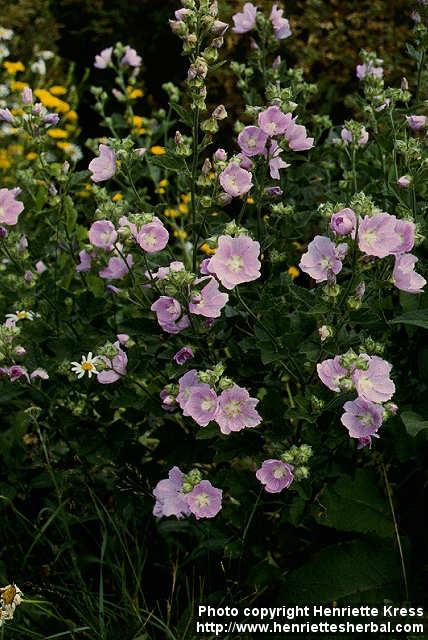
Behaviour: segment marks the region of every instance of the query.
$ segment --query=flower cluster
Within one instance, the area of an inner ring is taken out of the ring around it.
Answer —
[[[325,360],[317,366],[318,377],[331,390],[337,393],[345,391],[350,392],[354,390],[357,394],[357,398],[344,404],[345,412],[341,419],[342,423],[348,430],[350,437],[358,439],[358,447],[371,446],[371,437],[378,437],[377,432],[387,415],[396,411],[396,406],[391,403],[385,405],[392,397],[395,391],[395,386],[389,375],[393,365],[375,355],[370,357],[367,353],[356,354],[350,349],[346,354]]]
[[[152,513],[158,518],[172,516],[179,518],[193,514],[197,520],[216,516],[221,509],[222,503],[222,491],[214,486],[207,480],[203,480],[200,471],[195,468],[186,475],[176,466],[169,471],[168,478],[158,482],[153,492],[156,502]]]
[[[307,465],[309,460],[312,456],[312,448],[308,445],[300,445],[300,447],[294,446],[282,454],[279,459],[270,459],[264,460],[261,466],[256,473],[256,477],[264,486],[265,491],[269,493],[279,493],[284,489],[290,487],[293,482],[306,479],[309,475],[309,471]]]
[[[258,399],[252,398],[246,389],[237,385],[231,380],[223,376],[224,369],[223,365],[217,365],[214,369],[198,372],[194,369],[190,370],[179,378],[175,402],[171,389],[161,396],[163,403],[165,403],[165,398],[169,397],[168,408],[177,403],[185,416],[190,416],[200,426],[206,426],[213,421],[217,423],[222,433],[226,435],[247,428],[255,427],[260,424],[262,420],[255,408],[258,403]]]

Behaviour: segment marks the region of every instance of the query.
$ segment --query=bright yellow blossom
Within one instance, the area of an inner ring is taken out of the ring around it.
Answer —
[[[116,202],[121,200],[123,199],[123,195],[119,192],[118,192],[114,194],[112,198],[112,201]]]
[[[13,75],[17,73],[25,70],[25,67],[21,61],[11,62],[13,61],[3,61],[3,66],[9,74]]]
[[[166,208],[168,209],[165,209],[163,213],[164,213],[165,217],[171,218],[175,218],[179,216],[179,212],[175,209],[171,208]]]
[[[10,160],[9,160],[7,151],[4,149],[0,149],[0,169],[6,170],[10,168],[11,164]]]
[[[204,253],[208,255],[212,255],[215,254],[216,250],[216,248],[212,248],[207,244],[209,243],[205,243],[200,246],[200,250]]]
[[[11,87],[13,91],[21,91],[30,85],[27,84],[27,83],[19,81],[14,80],[11,84]]]
[[[161,146],[157,145],[150,147],[150,152],[154,155],[161,156],[159,155],[164,155],[166,152],[165,148]]]
[[[28,152],[26,155],[27,160],[32,161],[36,159],[37,157],[37,153],[35,152]]]
[[[67,89],[64,86],[60,85],[55,85],[51,87],[50,86],[49,92],[53,95],[58,96],[63,95],[67,93]]]
[[[188,236],[187,232],[183,230],[175,230],[174,233],[174,237],[179,238],[177,239],[185,240]]]
[[[72,122],[76,122],[78,118],[78,115],[76,111],[72,110],[70,110],[65,114],[64,119],[69,121]]]
[[[300,273],[298,268],[295,266],[290,266],[288,269],[288,273],[291,277],[293,280],[298,277]]]
[[[67,102],[63,101],[56,97],[51,94],[50,92],[43,89],[37,89],[33,92],[40,100],[45,107],[52,109],[60,113],[66,113],[70,110],[70,106]]]
[[[187,214],[189,211],[189,209],[187,205],[183,203],[180,203],[178,206],[179,211],[183,214]]]
[[[246,199],[247,204],[251,204],[250,205],[254,204],[254,199],[251,197],[247,197],[247,201]]]
[[[48,136],[55,139],[63,139],[68,138],[68,132],[63,129],[59,128],[49,128],[47,132]]]
[[[127,89],[127,93],[129,98],[132,99],[137,99],[143,97],[144,93],[141,89],[139,89],[128,86]]]

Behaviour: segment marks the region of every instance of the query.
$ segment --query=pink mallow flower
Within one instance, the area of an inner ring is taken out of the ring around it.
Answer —
[[[200,426],[207,426],[209,422],[213,420],[216,414],[219,400],[214,390],[207,384],[198,384],[190,389],[189,395],[183,411],[183,415],[192,417]]]
[[[252,3],[248,2],[244,4],[243,11],[239,12],[232,16],[232,19],[234,23],[233,31],[236,33],[241,34],[251,31],[255,27],[256,21],[257,8]]]
[[[292,114],[288,113],[284,114],[278,106],[272,106],[261,112],[258,117],[258,123],[261,130],[265,132],[268,136],[273,137],[279,135],[284,134],[292,121]]]
[[[356,216],[353,210],[349,208],[344,208],[334,213],[331,218],[330,223],[330,228],[335,235],[350,235],[355,228],[356,224]]]
[[[112,222],[107,220],[98,220],[93,223],[90,228],[88,234],[91,245],[106,251],[111,251],[117,239],[117,232]]]
[[[348,370],[341,365],[340,356],[336,356],[332,359],[327,359],[317,365],[317,370],[318,376],[325,386],[326,385],[331,391],[340,392],[340,384],[343,379],[348,377]]]
[[[291,34],[289,22],[286,18],[283,18],[283,10],[278,8],[276,4],[274,4],[271,11],[270,18],[274,31],[275,36],[277,40],[287,39]]]
[[[408,293],[422,293],[426,282],[425,278],[416,272],[415,271],[415,265],[418,260],[414,255],[408,253],[395,256],[395,263],[392,275],[393,281],[397,288]]]
[[[24,205],[21,201],[17,200],[17,196],[21,193],[21,189],[18,187],[11,189],[4,188],[0,189],[0,224],[12,226],[17,224],[19,215],[21,214],[24,209]]]
[[[231,163],[220,173],[219,180],[221,185],[226,193],[233,197],[237,197],[246,194],[252,187],[252,174],[248,171],[239,167],[236,163]]]
[[[184,410],[190,395],[190,393],[193,387],[199,386],[203,383],[200,383],[195,369],[192,369],[179,378],[179,392],[176,399],[181,409]]]
[[[159,218],[155,217],[151,222],[142,226],[137,235],[137,242],[142,249],[148,253],[154,253],[163,250],[167,244],[169,239],[169,233]]]
[[[119,380],[122,376],[126,375],[128,360],[126,353],[120,347],[120,343],[119,341],[114,344],[118,352],[112,359],[103,356],[99,356],[98,360],[104,363],[105,368],[98,373],[97,381],[102,384],[111,384]]]
[[[358,80],[362,80],[367,77],[371,77],[382,78],[383,76],[383,67],[376,67],[373,62],[369,61],[371,62],[361,64],[356,66],[356,73]]]
[[[238,137],[238,143],[243,153],[247,156],[253,156],[263,154],[266,147],[267,135],[261,128],[254,126],[246,126],[240,133]]]
[[[350,437],[359,439],[370,437],[376,434],[383,421],[384,411],[380,405],[367,400],[359,396],[356,400],[345,402],[344,407],[345,412],[341,418],[341,422],[348,430]]]
[[[193,350],[189,347],[185,346],[180,349],[173,357],[174,362],[179,365],[181,366],[194,357],[194,355]]]
[[[100,143],[99,148],[99,156],[95,158],[90,162],[88,167],[92,174],[91,178],[93,182],[100,182],[105,181],[113,177],[116,172],[116,154],[114,150],[106,145]]]
[[[294,467],[291,465],[276,459],[268,459],[263,462],[261,467],[256,471],[256,478],[263,484],[266,491],[270,493],[279,493],[284,489],[290,486],[294,479],[293,471]]]
[[[406,221],[400,221],[394,216],[387,213],[380,213],[373,216],[365,216],[360,222],[358,232],[358,243],[359,249],[367,255],[382,258],[391,255],[405,252],[412,249],[414,242],[414,227],[413,223]]]
[[[340,249],[341,245],[338,247],[327,237],[318,235],[309,243],[307,252],[303,254],[299,264],[300,269],[309,275],[319,283],[327,280],[330,272],[337,275],[342,269],[342,261],[340,257],[342,253]]]
[[[136,67],[140,67],[142,62],[142,57],[137,54],[136,50],[128,45],[125,50],[125,54],[120,61],[122,65],[127,66]]]
[[[165,332],[173,334],[177,334],[189,326],[189,320],[188,316],[184,315],[181,305],[174,297],[162,296],[153,304],[150,309],[156,313],[158,323]]]
[[[207,283],[196,296],[193,297],[189,305],[189,310],[192,314],[201,315],[208,318],[216,318],[220,317],[222,308],[227,304],[229,298],[228,294],[220,292],[218,282],[212,277],[205,277],[196,280],[195,284],[203,282],[207,282]]]
[[[218,278],[225,288],[232,289],[238,284],[255,280],[260,277],[260,270],[261,264],[259,260],[260,248],[260,244],[247,236],[240,236],[235,238],[222,235],[219,239],[217,251],[211,259],[209,265],[209,270]]]
[[[297,152],[311,149],[314,145],[314,138],[307,137],[306,128],[302,125],[296,124],[296,119],[292,119],[292,120],[285,133],[285,138],[287,139],[290,149]]]
[[[222,433],[227,434],[247,428],[253,428],[260,424],[262,419],[255,408],[259,400],[251,397],[246,389],[235,385],[223,391],[219,398],[218,409],[215,418],[220,427]]]
[[[358,395],[366,400],[376,403],[381,403],[386,402],[391,399],[395,391],[395,386],[389,375],[392,368],[392,365],[378,356],[367,356],[368,364],[367,370],[355,369],[352,374],[352,378]]]
[[[126,255],[124,261],[122,257],[112,257],[110,258],[106,267],[99,271],[99,276],[104,279],[115,280],[123,279],[130,271],[133,265],[133,259],[132,255]]]
[[[113,47],[109,47],[104,49],[98,54],[95,57],[94,67],[100,69],[106,69],[110,63],[112,58]]]
[[[284,161],[281,157],[282,149],[275,140],[273,140],[269,149],[266,153],[269,159],[269,163],[270,175],[272,179],[280,180],[280,173],[279,173],[281,169],[287,168],[291,165]]]
[[[341,131],[341,135],[342,141],[346,144],[353,142],[353,136],[352,132],[348,129],[344,127]],[[358,145],[363,146],[368,142],[369,135],[364,126],[361,129],[360,137],[358,140]]]
[[[89,253],[85,250],[83,250],[79,252],[79,256],[80,262],[76,267],[76,271],[79,272],[87,272],[91,270],[92,256],[93,258],[92,254]]]
[[[414,130],[412,131],[417,131],[425,127],[427,118],[425,117],[427,116],[419,115],[411,115],[406,117],[407,123],[410,129]]]
[[[402,188],[408,188],[410,185],[412,181],[412,179],[411,177],[407,175],[402,175],[404,176],[399,177],[397,181],[398,186],[399,186]]]
[[[182,491],[184,475],[176,465],[169,471],[168,478],[158,482],[153,492],[156,502],[153,511],[154,516],[158,518],[162,517],[175,516],[179,518],[190,515],[190,509],[188,504]]]
[[[221,509],[222,503],[222,490],[215,488],[208,480],[202,480],[189,493],[185,494],[186,501],[193,515],[198,519],[215,517]]]

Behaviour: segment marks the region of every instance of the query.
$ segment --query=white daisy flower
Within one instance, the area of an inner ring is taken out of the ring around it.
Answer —
[[[92,352],[89,352],[87,356],[82,355],[81,362],[72,362],[71,365],[72,365],[71,370],[77,375],[78,379],[82,378],[87,372],[89,378],[99,373],[96,368],[96,363],[98,362],[98,358],[96,355],[94,358]]]
[[[35,312],[23,310],[18,310],[20,311],[17,311],[13,314],[6,314],[6,318],[10,321],[11,321],[15,323],[19,321],[20,320],[28,320],[33,321],[36,316]]]
[[[12,29],[8,29],[1,26],[0,27],[0,40],[9,40],[13,38],[14,32]]]

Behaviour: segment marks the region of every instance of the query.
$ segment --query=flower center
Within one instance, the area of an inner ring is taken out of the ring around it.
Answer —
[[[244,262],[242,257],[238,255],[233,255],[235,256],[232,256],[228,259],[227,264],[228,268],[233,272],[237,272],[241,271],[244,265]]]
[[[204,493],[199,493],[201,494],[198,494],[195,501],[199,507],[204,507],[209,505],[210,501],[210,499],[208,495]]]
[[[281,467],[277,466],[273,472],[273,475],[275,479],[279,479],[283,477],[285,474],[285,470]]]
[[[81,364],[83,371],[91,371],[95,370],[95,369],[94,365],[90,362],[85,362]]]
[[[211,410],[214,405],[214,403],[213,399],[209,398],[204,398],[201,403],[201,407],[204,412],[207,412]]]
[[[372,230],[364,233],[362,237],[364,242],[366,242],[370,247],[377,239],[376,232],[373,230]]]
[[[253,136],[249,136],[247,140],[247,145],[250,149],[254,149],[256,147],[257,143],[256,138]]]
[[[271,136],[275,135],[276,131],[276,123],[272,122],[265,125],[265,130],[266,128],[268,132],[270,136]]]
[[[227,183],[230,189],[237,186],[237,181],[235,177],[233,176],[229,176],[227,179]]]
[[[320,264],[321,268],[326,269],[330,267],[331,265],[331,260],[329,256],[323,256],[320,261]]]
[[[150,246],[154,246],[156,243],[156,237],[152,234],[148,233],[150,234],[146,234],[144,238],[145,243]]]
[[[366,413],[359,416],[358,417],[362,424],[366,427],[371,427],[373,424],[373,417],[368,413]]]
[[[28,313],[25,311],[18,311],[16,314],[17,318],[21,319],[25,319],[28,318]]]
[[[231,400],[225,405],[224,410],[227,416],[233,418],[238,416],[241,412],[241,402],[236,400]]]

